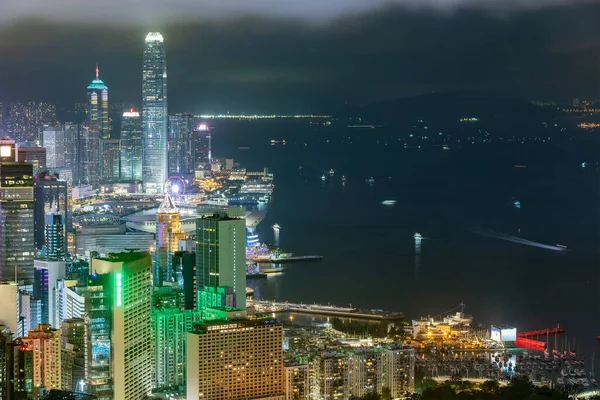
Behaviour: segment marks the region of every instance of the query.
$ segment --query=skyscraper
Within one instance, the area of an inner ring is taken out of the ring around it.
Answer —
[[[45,253],[47,259],[54,260],[63,260],[66,256],[66,241],[64,215],[52,212],[45,216]]]
[[[172,266],[172,253],[177,252],[178,241],[185,238],[185,234],[180,228],[180,214],[167,192],[163,201],[159,207],[156,215],[157,219],[155,255],[153,276],[154,278],[154,286],[161,286],[164,281],[172,281],[174,277]]]
[[[46,216],[51,213],[57,213],[63,215],[65,219],[65,230],[69,229],[71,221],[71,216],[68,209],[69,198],[68,197],[68,186],[66,180],[61,180],[59,176],[45,172],[41,172],[35,176],[34,183],[34,217],[35,245],[37,249],[41,249],[45,242]]]
[[[212,159],[211,150],[211,134],[210,130],[206,124],[200,124],[194,132],[193,135],[193,164],[192,169],[195,170],[210,169]]]
[[[73,179],[74,182],[78,182],[78,161],[79,139],[79,125],[69,122],[64,124],[65,146],[65,167],[72,171]]]
[[[60,168],[65,167],[66,163],[65,130],[61,127],[49,127],[44,129],[43,134],[43,145],[46,149],[47,160],[46,165],[49,168]]]
[[[95,186],[99,184],[100,177],[99,164],[99,143],[100,139],[98,125],[86,124],[80,128],[78,157],[79,165],[78,174],[79,172],[79,185],[90,185]]]
[[[33,168],[30,164],[18,162],[0,162],[0,279],[9,280],[23,279],[28,280],[33,280],[34,234]],[[14,148],[11,149],[8,145],[0,145],[0,154],[13,150],[12,157],[14,157]]]
[[[265,399],[269,398],[282,399],[284,394],[283,379],[283,365],[282,325],[272,319],[254,318],[256,319],[239,319],[212,321],[198,324],[193,332],[187,334],[187,400],[248,399]]]
[[[129,181],[132,180],[142,180],[142,158],[143,154],[142,137],[142,131],[141,120],[139,112],[129,111],[131,112],[124,112],[122,116],[120,140],[120,179]]]
[[[40,260],[34,260],[34,276],[33,295],[37,298],[41,300],[41,322],[44,324],[49,324],[56,328],[60,327],[60,322],[58,316],[56,301],[57,296],[56,289],[58,280],[65,279],[66,269],[66,265],[65,261]]]
[[[152,287],[151,276],[152,261],[149,253],[128,253],[112,254],[108,259],[92,259],[91,269],[98,277],[91,280],[98,280],[93,291],[88,288],[90,305],[86,305],[86,311],[91,313],[90,317],[94,322],[91,327],[91,384],[110,384],[111,376],[116,378],[112,382],[114,400],[134,400],[145,399],[151,392],[153,380],[153,352],[151,306],[151,291]],[[99,379],[94,379],[94,370],[98,373]]]
[[[310,395],[309,376],[309,364],[287,363],[284,366],[284,371],[285,379],[284,377],[285,391],[285,400],[308,400]]]
[[[45,147],[18,147],[17,151],[18,157],[18,161],[23,162],[27,162],[33,166],[33,171],[34,175],[38,173],[42,169],[46,168],[47,155]]]
[[[146,192],[152,194],[161,193],[168,174],[168,154],[167,126],[168,122],[167,103],[167,69],[165,47],[162,35],[157,32],[151,32],[146,36],[143,58],[142,95],[143,167],[143,179]]]
[[[29,331],[28,335],[22,339],[23,344],[22,350],[26,352],[31,352],[32,360],[32,387],[44,387],[50,390],[55,389],[62,390],[60,331],[56,329],[52,329],[50,325],[44,324],[39,324],[35,330]]]
[[[200,293],[199,307],[203,308],[207,307],[224,306],[215,294],[221,293],[226,294],[227,290],[215,290],[219,288],[223,289],[230,288],[235,295],[235,302],[234,307],[241,309],[246,309],[246,285],[245,262],[246,236],[246,226],[244,218],[232,218],[226,213],[217,213],[212,216],[198,218],[196,222],[196,265],[198,272],[197,286]]]
[[[169,176],[178,176],[186,178],[193,172],[192,159],[192,136],[194,119],[191,114],[178,114],[169,116],[169,131],[168,152],[169,158],[168,162],[169,166]]]
[[[120,164],[119,139],[100,139],[100,158],[101,178],[102,182],[107,183],[118,182],[120,174],[120,169],[119,162]]]
[[[109,139],[110,137],[109,113],[108,94],[108,89],[104,82],[99,79],[99,69],[97,64],[96,69],[96,79],[87,87],[88,105],[88,113],[87,120],[88,124],[97,126],[99,131],[99,137],[102,139]]]

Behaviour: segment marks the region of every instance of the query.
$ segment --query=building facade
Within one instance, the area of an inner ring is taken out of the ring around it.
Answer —
[[[88,124],[97,126],[100,139],[110,139],[109,107],[108,98],[108,89],[104,82],[99,79],[99,69],[96,65],[96,78],[87,88],[88,105],[87,110],[88,114],[87,119]]]
[[[190,114],[178,114],[169,116],[169,130],[168,153],[169,176],[178,176],[188,178],[193,171],[192,162],[192,133],[194,129],[194,117]]]
[[[100,167],[101,181],[104,183],[109,183],[118,182],[120,178],[120,141],[116,139],[100,139]]]
[[[78,159],[79,167],[78,172],[79,178],[76,185],[91,185],[95,187],[99,184],[100,178],[99,153],[100,139],[100,132],[98,126],[93,124],[83,124],[79,132],[79,140]]]
[[[309,364],[287,363],[284,366],[284,372],[285,396],[285,400],[308,400],[310,396],[309,369]]]
[[[143,147],[141,118],[139,112],[130,111],[122,113],[120,143],[120,179],[127,181],[135,180],[140,182],[143,178],[142,173],[142,167]]]
[[[142,102],[143,106],[142,114],[143,150],[143,179],[145,187],[147,193],[154,194],[163,192],[163,186],[168,177],[168,138],[167,85],[167,67],[164,40],[161,34],[157,32],[151,32],[146,36],[143,57],[142,93]]]
[[[35,245],[37,249],[41,249],[45,242],[45,238],[46,216],[54,213],[64,215],[66,231],[71,226],[71,216],[69,204],[68,187],[67,181],[63,180],[57,175],[48,173],[45,171],[37,174],[34,181],[34,231]]]

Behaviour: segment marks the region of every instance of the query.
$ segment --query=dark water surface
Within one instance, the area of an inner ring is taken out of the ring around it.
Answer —
[[[261,240],[273,244],[272,224],[280,224],[280,246],[297,255],[323,255],[322,262],[286,264],[284,274],[249,282],[259,298],[297,302],[314,302],[402,311],[410,318],[441,313],[463,302],[476,321],[485,325],[493,323],[513,325],[522,331],[560,325],[566,329],[570,343],[575,336],[576,346],[589,358],[594,351],[600,355],[595,336],[600,333],[598,234],[599,230],[598,175],[596,167],[580,168],[581,161],[591,161],[599,147],[595,144],[578,146],[570,144],[494,145],[452,146],[448,152],[439,147],[404,148],[391,132],[360,132],[343,128],[316,128],[306,123],[235,123],[217,123],[213,131],[213,151],[216,157],[233,157],[249,170],[270,166],[276,177],[276,188],[268,214],[258,229]],[[546,245],[566,245],[569,251],[563,252],[516,243],[520,238]],[[415,247],[414,232],[423,234],[420,249]],[[286,139],[286,146],[269,144],[271,139]],[[394,207],[379,204],[386,199],[396,200]],[[370,175],[376,180],[372,187],[363,181]],[[515,241],[502,240],[503,235],[515,236]],[[521,202],[520,210],[512,206],[515,199]],[[345,186],[341,181],[342,174],[348,178]],[[336,171],[332,178],[327,172],[332,168]],[[514,164],[523,164],[528,168],[515,168]],[[250,150],[239,150],[238,146],[248,146]]]

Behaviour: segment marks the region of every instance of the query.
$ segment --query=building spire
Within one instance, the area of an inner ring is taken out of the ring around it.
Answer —
[[[99,68],[98,63],[97,61],[96,70],[96,80],[99,80]]]

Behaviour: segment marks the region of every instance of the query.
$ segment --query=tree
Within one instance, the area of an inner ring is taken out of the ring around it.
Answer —
[[[389,387],[383,387],[381,391],[381,400],[391,400],[392,398],[392,396],[391,391]]]
[[[491,394],[494,394],[498,392],[500,387],[499,382],[496,380],[487,380],[481,384],[480,388],[483,392]]]

